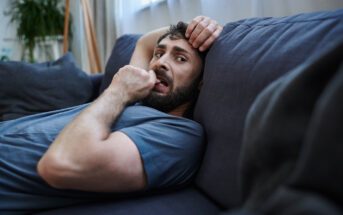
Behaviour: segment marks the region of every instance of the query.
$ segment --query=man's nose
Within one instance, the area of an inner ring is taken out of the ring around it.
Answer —
[[[167,71],[169,69],[168,64],[167,57],[168,56],[164,55],[157,60],[156,65],[158,68],[158,69],[162,69]]]

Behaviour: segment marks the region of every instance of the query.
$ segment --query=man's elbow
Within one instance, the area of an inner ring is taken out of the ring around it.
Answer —
[[[62,189],[66,188],[65,181],[65,179],[66,165],[62,164],[58,158],[54,156],[44,156],[38,163],[37,167],[37,171],[40,176],[41,176],[43,180],[51,186],[58,189]]]

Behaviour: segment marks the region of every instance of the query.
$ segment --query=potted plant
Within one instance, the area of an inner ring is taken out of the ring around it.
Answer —
[[[24,48],[23,56],[25,56],[25,50],[28,49],[29,57],[28,62],[35,62],[34,55],[34,50],[37,43],[41,41],[45,41],[48,36],[50,40],[51,39],[57,40],[57,35],[63,35],[64,25],[64,7],[61,7],[60,0],[13,0],[10,4],[10,9],[4,14],[11,16],[11,23],[16,22],[17,24],[17,36],[21,42],[23,40]],[[71,37],[71,35],[70,22],[69,24],[69,33]]]

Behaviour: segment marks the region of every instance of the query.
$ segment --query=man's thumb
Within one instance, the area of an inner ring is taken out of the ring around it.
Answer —
[[[149,70],[148,72],[150,77],[150,81],[154,83],[156,82],[156,75],[154,71],[153,70]]]

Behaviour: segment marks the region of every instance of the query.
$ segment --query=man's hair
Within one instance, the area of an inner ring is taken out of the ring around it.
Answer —
[[[164,39],[169,36],[169,37],[171,40],[182,39],[189,40],[189,38],[186,38],[185,34],[188,26],[188,24],[181,21],[176,24],[178,25],[171,25],[168,31],[164,34],[158,39],[157,44],[158,44]],[[197,52],[201,59],[204,67],[206,53],[207,55],[207,51],[201,52],[197,49]]]

